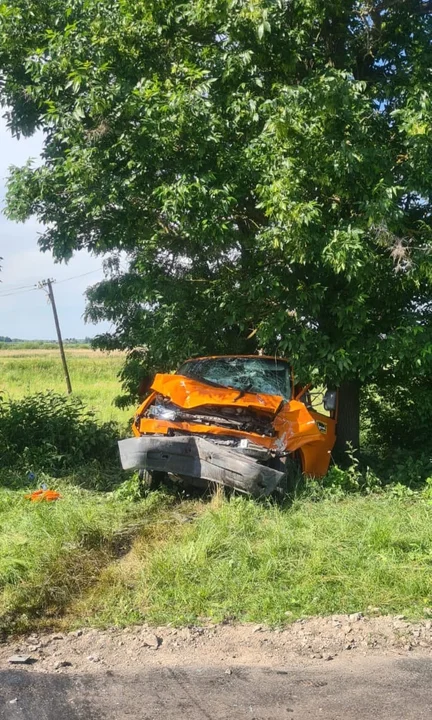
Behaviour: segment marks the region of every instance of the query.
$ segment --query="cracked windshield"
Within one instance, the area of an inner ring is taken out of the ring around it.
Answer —
[[[186,361],[176,373],[193,379],[212,384],[237,389],[243,392],[253,392],[274,395],[280,395],[287,401],[291,395],[290,382],[291,369],[288,363],[278,360],[262,358],[233,357],[219,358],[221,357]]]

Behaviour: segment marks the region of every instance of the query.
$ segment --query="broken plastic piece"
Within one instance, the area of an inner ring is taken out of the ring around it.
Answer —
[[[25,495],[25,499],[27,499],[33,502],[39,502],[43,501],[50,502],[60,499],[62,496],[56,491],[48,489],[40,489],[35,491],[30,494]]]
[[[31,656],[19,655],[13,655],[15,656],[11,656],[8,660],[9,663],[14,664],[29,664],[32,660]]]

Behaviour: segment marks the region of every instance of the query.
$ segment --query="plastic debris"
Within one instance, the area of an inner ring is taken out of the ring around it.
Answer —
[[[41,501],[51,502],[60,499],[62,496],[56,491],[48,489],[42,489],[42,488],[35,491],[30,494],[25,495],[25,499],[31,500],[29,501],[34,502],[43,502]]]
[[[27,655],[12,655],[8,660],[9,663],[14,664],[28,664],[32,662],[32,660],[31,656]]]

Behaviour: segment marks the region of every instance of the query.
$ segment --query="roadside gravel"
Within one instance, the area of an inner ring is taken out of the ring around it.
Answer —
[[[198,661],[208,666],[226,666],[228,673],[232,667],[244,665],[274,667],[289,663],[299,665],[321,663],[356,655],[392,654],[432,656],[432,619],[414,623],[401,616],[372,617],[356,613],[351,615],[336,615],[324,618],[308,618],[297,621],[282,630],[272,630],[260,625],[236,625],[226,624],[187,628],[136,626],[120,629],[97,630],[84,628],[70,633],[38,634],[12,639],[0,645],[0,668],[10,667],[9,658],[14,655],[29,656],[29,663],[21,666],[30,672],[87,673],[114,671],[123,672],[157,666],[192,666]]]

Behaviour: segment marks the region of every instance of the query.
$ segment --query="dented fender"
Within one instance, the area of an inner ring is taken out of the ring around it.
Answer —
[[[310,412],[302,402],[295,400],[290,400],[281,410],[276,416],[273,425],[277,433],[277,438],[275,445],[280,452],[285,451],[294,452],[306,444],[314,442],[323,442],[323,436],[318,427],[316,422]]]

